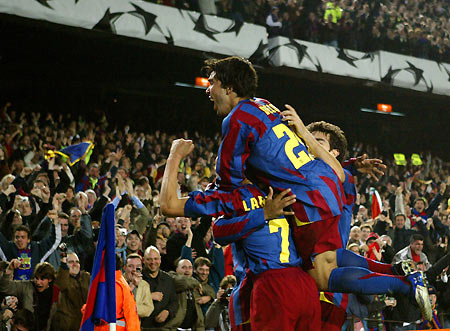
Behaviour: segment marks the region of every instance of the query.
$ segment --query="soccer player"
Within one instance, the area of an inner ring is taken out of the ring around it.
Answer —
[[[260,330],[315,330],[320,329],[320,305],[314,280],[305,272],[300,267],[302,261],[295,248],[288,223],[285,217],[279,215],[292,214],[292,212],[284,212],[283,208],[294,202],[296,196],[288,196],[289,189],[273,199],[270,191],[265,204],[264,193],[255,185],[245,185],[230,192],[216,191],[216,195],[211,200],[200,192],[194,192],[186,202],[183,213],[190,216],[207,215],[218,217],[213,226],[216,241],[223,245],[231,243],[234,262],[234,272],[238,281],[230,299],[230,321],[233,329],[240,330],[253,329]],[[176,185],[167,185],[173,184],[172,175],[176,177],[180,156],[190,151],[193,145],[183,140],[178,140],[173,143],[163,179],[162,198],[162,212],[166,211],[167,188],[171,186],[176,196]],[[292,300],[304,302],[302,305],[292,305]],[[278,312],[275,319],[273,312]],[[240,218],[236,215],[244,213]]]
[[[343,259],[344,250],[338,251],[342,246],[339,230],[339,221],[343,210],[345,198],[342,186],[346,176],[339,162],[328,152],[322,152],[321,147],[304,126],[296,127],[297,135],[283,122],[281,112],[268,101],[254,97],[257,84],[257,74],[249,61],[238,57],[232,57],[220,60],[206,60],[206,67],[210,83],[207,93],[214,104],[214,108],[219,115],[226,116],[222,125],[223,140],[219,150],[217,169],[217,185],[220,190],[229,192],[241,186],[246,177],[265,191],[270,184],[278,192],[291,187],[297,201],[292,207],[294,215],[290,220],[297,249],[303,259],[303,265],[314,278],[320,290],[347,291],[350,286],[352,291],[357,291],[368,294],[389,291],[407,292],[411,290],[409,284],[402,279],[393,278],[385,283],[374,286],[375,281],[362,277],[366,270],[355,273],[335,272],[334,278],[330,276],[337,266],[345,266],[345,260],[353,263],[349,258]],[[413,290],[422,304],[426,300],[426,287],[420,286]],[[319,159],[312,157],[299,136],[305,140],[311,150]],[[290,118],[287,124],[295,124],[295,118]],[[184,206],[179,205],[176,209],[184,211]],[[348,282],[347,276],[358,282]],[[171,206],[164,211],[171,214]],[[418,275],[416,281],[420,283],[421,279]]]

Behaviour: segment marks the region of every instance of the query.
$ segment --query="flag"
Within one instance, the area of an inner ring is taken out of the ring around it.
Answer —
[[[78,162],[84,157],[86,158],[86,165],[89,161],[89,158],[93,148],[94,148],[94,144],[89,141],[84,142],[66,147],[58,151],[48,150],[45,155],[46,160],[47,159],[55,157],[57,155],[63,156],[69,160],[69,165],[71,166]]]
[[[115,238],[114,205],[110,203],[103,209],[102,221],[94,261],[91,277],[91,281],[89,289],[88,296],[81,324],[81,331],[89,331],[94,330],[94,324],[102,320],[108,323],[116,323],[116,306],[115,283]]]
[[[422,160],[421,159],[419,154],[413,153],[411,156],[412,164],[416,166],[419,166],[423,164]]]
[[[375,188],[370,188],[371,204],[371,213],[372,219],[374,219],[381,213],[382,207],[382,202],[378,192]]]
[[[394,156],[395,162],[397,165],[406,166],[407,164],[406,158],[404,154],[402,153],[395,153]]]

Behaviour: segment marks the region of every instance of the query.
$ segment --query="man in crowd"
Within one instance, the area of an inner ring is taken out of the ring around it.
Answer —
[[[154,309],[153,301],[151,295],[150,285],[144,280],[142,278],[142,258],[139,254],[134,253],[127,255],[126,262],[124,268],[124,276],[127,281],[136,301],[137,311],[139,317],[144,318],[150,316]]]
[[[10,261],[14,259],[20,262],[21,266],[14,268],[14,279],[19,280],[30,280],[35,267],[40,262],[46,260],[57,248],[61,239],[61,228],[57,218],[55,218],[51,228],[50,235],[39,242],[31,241],[31,236],[30,229],[25,225],[18,226],[14,231],[14,241],[7,241],[3,234],[0,231],[0,254],[3,260],[7,260]]]
[[[116,256],[115,288],[116,300],[116,331],[137,330],[141,328],[136,306],[136,302],[128,284],[121,272],[122,266],[122,259],[117,253]],[[96,325],[94,331],[109,331],[109,325],[103,322],[99,325]]]
[[[171,277],[173,277],[177,294],[179,307],[175,316],[175,317],[166,324],[167,327],[175,327],[184,330],[204,330],[204,317],[199,302],[200,296],[199,292],[201,288],[199,281],[192,277],[192,263],[186,259],[182,259],[177,262],[176,272],[170,272]]]
[[[401,250],[394,256],[393,263],[406,260],[412,260],[417,263],[422,262],[424,265],[426,271],[431,265],[426,255],[423,251],[423,243],[424,239],[421,234],[412,234],[410,238],[410,244]]]
[[[198,302],[201,306],[203,314],[205,314],[213,300],[216,298],[216,294],[212,286],[208,284],[209,277],[210,271],[211,263],[209,259],[204,257],[198,257],[194,262],[194,277],[200,282],[202,289],[202,296],[198,300]]]
[[[141,236],[137,230],[132,230],[127,234],[126,239],[126,252],[127,256],[130,254],[137,254],[141,256],[142,258],[143,254],[143,253],[141,249],[142,240]]]
[[[410,229],[405,229],[406,220],[406,216],[403,214],[399,214],[395,216],[394,224],[394,228],[388,230],[388,235],[392,238],[394,251],[397,252],[406,247],[409,243],[411,235],[415,233],[415,231]]]
[[[30,311],[26,309],[19,309],[14,315],[11,319],[10,322],[11,327],[10,331],[32,331],[34,327],[34,320]]]
[[[174,264],[176,260],[181,254],[181,250],[184,245],[186,241],[188,228],[190,225],[191,220],[186,217],[176,217],[176,228],[175,232],[171,235],[167,241],[166,245],[167,253],[166,257],[170,270],[175,270],[175,266]]]
[[[178,302],[176,294],[174,281],[165,271],[160,270],[161,260],[160,254],[156,247],[150,246],[144,251],[144,262],[145,266],[143,272],[143,279],[149,283],[152,295],[154,310],[149,317],[142,319],[142,325],[145,330],[159,330],[164,329],[166,324],[176,315],[178,308]]]
[[[90,274],[87,272],[80,269],[80,261],[76,253],[70,252],[66,256],[63,256],[56,277],[55,284],[60,288],[60,296],[56,312],[52,320],[52,324],[54,327],[59,326],[64,326],[64,329],[68,331],[75,331],[79,330],[82,318],[81,309],[86,302],[90,283]]]
[[[46,330],[56,310],[59,296],[59,288],[53,282],[55,278],[55,271],[52,265],[46,262],[40,263],[35,268],[32,279],[24,281],[11,280],[11,276],[14,271],[21,266],[21,262],[17,259],[13,259],[0,280],[0,292],[7,295],[16,296],[19,300],[20,306],[32,312],[35,320],[35,328],[37,331]]]

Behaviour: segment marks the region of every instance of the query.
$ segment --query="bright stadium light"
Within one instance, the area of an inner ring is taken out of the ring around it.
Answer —
[[[403,113],[397,112],[390,112],[382,111],[366,108],[360,108],[360,111],[364,112],[380,114],[387,115],[398,116],[402,117],[407,116]]]

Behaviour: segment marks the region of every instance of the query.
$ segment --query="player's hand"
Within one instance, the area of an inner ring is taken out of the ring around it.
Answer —
[[[294,211],[284,211],[283,209],[291,205],[295,202],[296,198],[295,194],[289,195],[292,189],[287,189],[283,191],[274,198],[273,197],[273,189],[269,186],[269,193],[265,200],[264,211],[265,220],[269,220],[272,219],[277,218],[284,215],[294,215]]]
[[[192,140],[178,139],[172,142],[171,150],[170,151],[170,155],[175,155],[183,159],[193,151],[194,147]]]
[[[363,154],[362,156],[357,157],[354,164],[357,169],[358,172],[368,174],[375,180],[378,181],[380,177],[384,175],[384,171],[387,167],[384,165],[382,160],[378,159],[369,159],[367,158],[367,154]]]
[[[297,133],[301,135],[301,134],[307,130],[303,122],[300,118],[295,109],[291,106],[287,104],[285,106],[287,109],[282,112],[281,113],[282,117],[282,121],[287,122],[288,125],[294,128]]]

